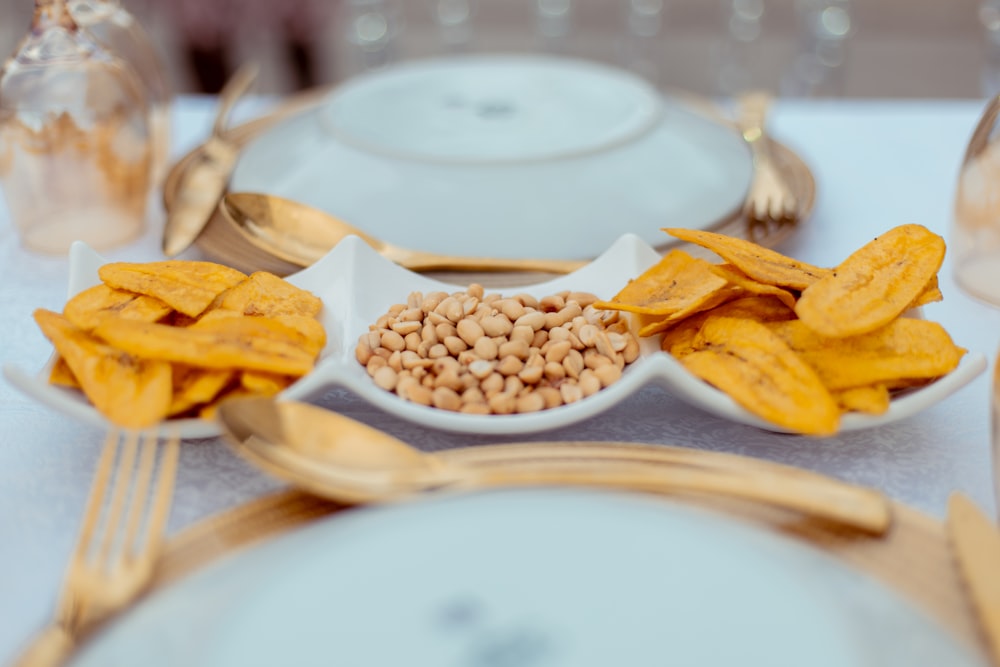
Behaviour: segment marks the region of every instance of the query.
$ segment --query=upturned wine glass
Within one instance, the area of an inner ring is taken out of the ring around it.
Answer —
[[[137,19],[117,0],[67,0],[73,20],[102,45],[127,62],[137,74],[145,90],[151,109],[151,130],[153,138],[153,181],[156,185],[165,174],[169,161],[171,87],[167,76],[165,67],[148,33]]]
[[[152,158],[149,104],[137,74],[124,60],[111,54],[74,21],[65,0],[35,0],[31,28],[0,71],[0,180],[9,214],[25,248],[46,253],[64,254],[76,239],[101,249],[119,245],[139,235],[144,228]]]

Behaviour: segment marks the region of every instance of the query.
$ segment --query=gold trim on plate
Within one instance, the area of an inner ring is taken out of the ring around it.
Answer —
[[[796,194],[799,208],[796,224],[773,224],[764,229],[748,227],[740,209],[710,228],[714,231],[754,241],[768,247],[777,246],[810,217],[814,206],[816,184],[809,167],[797,154],[785,145],[772,140],[771,151],[776,165],[789,180]],[[220,205],[195,244],[210,258],[246,272],[264,270],[283,276],[299,271],[300,267],[282,260],[246,241],[239,232],[234,222]],[[243,147],[261,133],[278,122],[309,109],[324,100],[330,89],[323,88],[293,96],[266,115],[234,127],[225,133],[226,139],[239,149]],[[182,157],[173,165],[164,182],[163,203],[168,213],[177,203],[185,173],[200,161],[204,145],[200,145]],[[720,122],[733,123],[722,110],[707,101],[684,94],[675,97],[682,103]],[[463,274],[436,272],[427,275],[446,282],[497,284],[497,273]],[[501,274],[505,285],[528,284],[551,278],[548,273]],[[693,245],[667,241],[660,249],[683,245],[691,254],[704,256],[708,251]]]
[[[910,507],[897,502],[892,502],[893,524],[885,534],[879,537],[777,508],[730,498],[693,494],[670,496],[671,500],[716,511],[764,530],[773,531],[819,549],[850,567],[871,576],[914,604],[972,650],[985,654],[986,646],[968,602],[948,545],[942,523]],[[288,533],[352,508],[296,490],[290,489],[265,496],[206,519],[184,530],[169,541],[151,590],[162,589],[193,572],[241,550]],[[610,445],[622,443],[587,443]]]

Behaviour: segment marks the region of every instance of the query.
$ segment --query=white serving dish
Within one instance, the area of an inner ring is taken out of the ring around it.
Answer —
[[[303,400],[320,394],[330,387],[344,386],[373,405],[404,420],[443,431],[492,435],[512,435],[542,432],[583,421],[615,406],[646,385],[655,384],[708,414],[771,431],[782,431],[742,408],[727,395],[690,374],[674,358],[658,349],[658,336],[642,339],[640,357],[626,368],[621,380],[589,397],[572,404],[528,414],[500,415],[461,414],[411,403],[377,387],[355,358],[355,347],[360,335],[394,304],[405,302],[410,291],[457,291],[466,287],[446,284],[405,269],[383,258],[357,237],[346,238],[318,262],[286,279],[318,295],[325,304],[320,316],[329,338],[315,369],[283,392],[281,398]],[[492,287],[489,291],[504,294],[527,292],[539,297],[565,290],[591,292],[602,298],[611,298],[620,288],[661,258],[659,253],[636,236],[628,233],[578,271],[543,283],[508,288]],[[887,412],[878,416],[850,413],[841,418],[841,431],[853,431],[886,425],[915,414],[948,397],[986,369],[986,357],[971,350],[952,373],[929,384],[894,397]],[[78,392],[47,383],[49,365],[34,373],[9,364],[3,370],[8,380],[20,390],[60,412],[105,428],[108,422]],[[98,269],[106,260],[79,241],[71,248],[69,296],[98,283]],[[192,419],[177,421],[185,438],[211,437],[220,433],[218,425],[211,421]]]

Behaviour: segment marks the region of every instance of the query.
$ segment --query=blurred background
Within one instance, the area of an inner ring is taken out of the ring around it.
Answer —
[[[679,88],[712,96],[762,86],[789,96],[908,97],[980,97],[1000,91],[1000,0],[588,0],[120,0],[152,36],[177,93],[215,93],[237,64],[253,58],[263,66],[257,92],[285,93],[315,85],[332,84],[353,74],[397,61],[446,53],[505,52],[549,52],[593,59],[634,70],[664,88]],[[0,51],[8,55],[29,26],[31,0],[0,0]]]

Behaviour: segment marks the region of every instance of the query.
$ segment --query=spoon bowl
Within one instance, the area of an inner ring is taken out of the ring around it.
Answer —
[[[313,493],[332,500],[352,503],[379,502],[437,490],[469,490],[512,485],[560,485],[600,487],[670,494],[714,494],[776,506],[878,535],[891,525],[891,511],[886,497],[874,490],[848,484],[804,470],[735,455],[657,445],[573,443],[534,443],[482,446],[426,453],[379,430],[336,413],[304,403],[257,398],[227,400],[219,407],[218,418],[227,442],[240,454],[265,471]]]
[[[304,267],[316,262],[345,237],[352,235],[357,236],[386,258],[412,271],[531,271],[564,275],[582,267],[587,262],[579,260],[490,258],[458,257],[402,248],[371,236],[342,220],[324,211],[290,199],[263,193],[238,192],[226,194],[222,200],[221,211],[246,241],[258,248],[294,265]]]
[[[166,219],[162,241],[162,250],[167,257],[173,257],[184,251],[199,237],[211,218],[217,202],[224,192],[228,178],[236,163],[239,150],[227,133],[227,123],[237,102],[243,98],[257,78],[259,67],[256,63],[249,63],[239,68],[225,85],[219,95],[219,104],[210,135],[203,146],[198,160],[182,178],[182,182],[177,189],[179,194]]]

